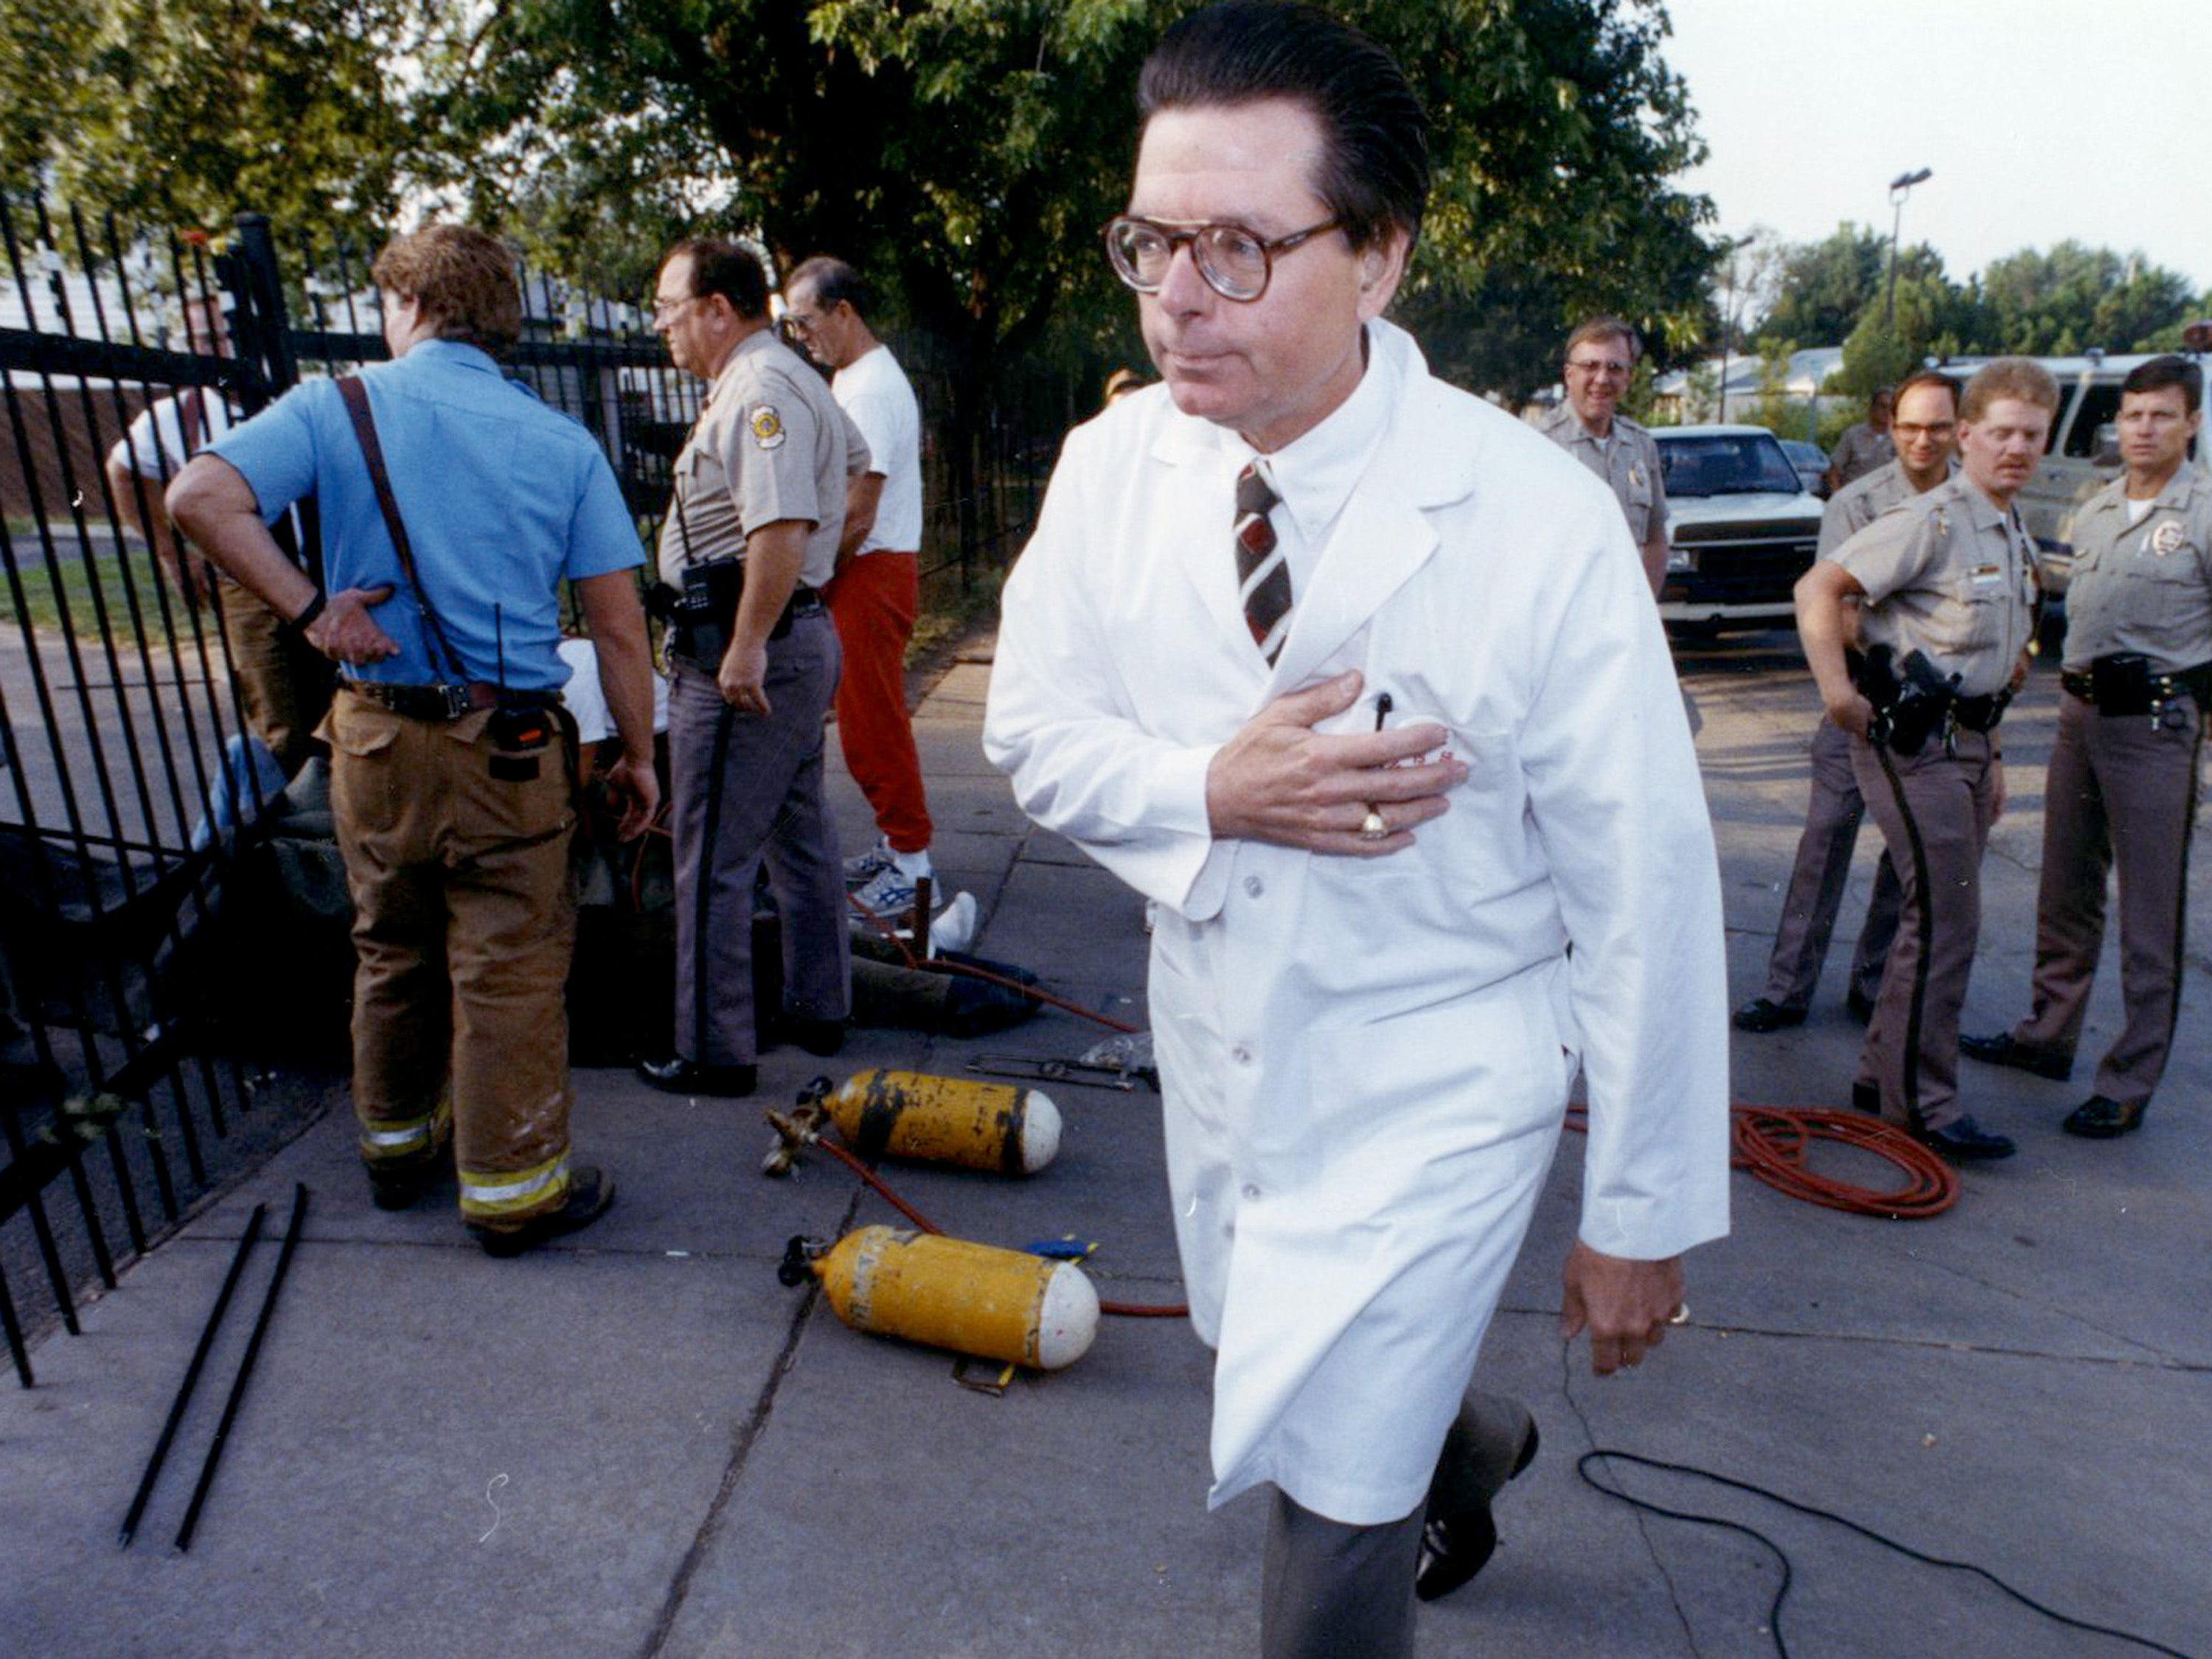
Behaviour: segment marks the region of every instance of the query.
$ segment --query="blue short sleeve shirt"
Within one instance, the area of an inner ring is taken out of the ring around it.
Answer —
[[[244,477],[267,521],[311,493],[317,498],[328,589],[392,587],[370,614],[402,648],[398,657],[344,671],[354,677],[403,684],[483,680],[527,690],[558,690],[569,675],[556,650],[561,638],[558,584],[637,567],[642,544],[606,458],[580,422],[545,406],[526,386],[504,379],[489,355],[453,341],[417,342],[402,358],[361,371],[422,589],[458,664],[440,661],[416,593],[404,574],[348,414],[334,381],[308,381],[208,447]]]

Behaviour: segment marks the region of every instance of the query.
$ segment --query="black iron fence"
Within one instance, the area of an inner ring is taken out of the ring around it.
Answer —
[[[74,1332],[78,1298],[177,1224],[202,1194],[317,1115],[342,1080],[343,1047],[301,1053],[282,1039],[302,1028],[342,1030],[345,983],[285,969],[300,941],[268,923],[270,884],[314,886],[264,831],[268,797],[301,787],[264,749],[270,721],[249,704],[247,606],[198,605],[177,577],[191,553],[167,546],[161,477],[223,422],[250,416],[301,379],[386,356],[378,299],[358,253],[243,216],[219,247],[198,234],[132,234],[23,199],[0,200],[0,1327],[20,1379],[30,1382],[29,1337],[56,1322]],[[668,497],[671,461],[696,411],[701,384],[673,370],[640,312],[526,270],[526,329],[508,369],[594,433],[648,539]],[[1018,548],[1060,433],[1076,412],[1065,379],[1041,374],[949,441],[939,418],[957,368],[921,342],[899,342],[925,408],[925,572],[965,589]],[[312,501],[278,535],[312,573],[320,559]],[[261,999],[281,980],[289,995],[324,1000],[277,1015]],[[325,871],[323,907],[342,939],[343,894]]]

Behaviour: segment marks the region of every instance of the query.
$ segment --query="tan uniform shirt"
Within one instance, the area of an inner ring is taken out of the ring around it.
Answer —
[[[1869,422],[1859,422],[1845,429],[1831,455],[1831,465],[1838,476],[1839,486],[1854,482],[1895,458],[1893,441],[1887,432],[1876,433]]]
[[[1608,440],[1602,442],[1590,434],[1570,404],[1562,403],[1540,422],[1538,429],[1562,447],[1608,485],[1624,511],[1632,536],[1640,548],[1650,542],[1655,530],[1664,531],[1667,507],[1658,447],[1647,430],[1624,416],[1614,415]]]
[[[1958,692],[1969,696],[1990,695],[2007,685],[2033,631],[2033,554],[2015,511],[1997,508],[1963,472],[1889,510],[1829,556],[1856,578],[1866,592],[1861,605],[1860,635],[1867,647],[1888,644],[1901,661],[1915,649],[1923,651],[1942,676],[1959,675]]]
[[[708,402],[676,462],[674,497],[661,529],[657,562],[663,580],[680,586],[685,563],[743,557],[748,532],[781,520],[811,522],[800,581],[820,586],[834,574],[836,550],[842,532],[848,475],[866,471],[870,459],[866,443],[818,375],[768,329],[742,340],[715,378]]]
[[[2130,523],[2124,478],[2116,480],[2080,508],[2074,525],[2075,560],[2066,598],[2068,623],[2063,665],[2081,672],[2100,655],[2136,652],[2152,659],[2159,672],[2172,672],[2212,660],[2212,477],[2186,464],[2159,494],[2142,519]]]
[[[1911,498],[1916,494],[1899,462],[1893,461],[1837,491],[1826,504],[1816,556],[1826,557],[1889,509]],[[1951,462],[1947,477],[1956,473],[1956,461]]]

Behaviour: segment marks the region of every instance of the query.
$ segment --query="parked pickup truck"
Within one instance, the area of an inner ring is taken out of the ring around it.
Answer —
[[[1729,625],[1771,626],[1793,617],[1792,589],[1815,557],[1823,507],[1808,490],[1775,434],[1763,428],[1736,424],[1652,428],[1660,450],[1668,508],[1669,553],[1659,614],[1670,626],[1710,629]]]

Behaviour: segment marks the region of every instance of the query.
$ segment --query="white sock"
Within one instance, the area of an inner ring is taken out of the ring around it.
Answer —
[[[933,879],[934,876],[928,849],[924,848],[912,853],[891,852],[893,863],[903,877],[911,882],[926,877]]]

